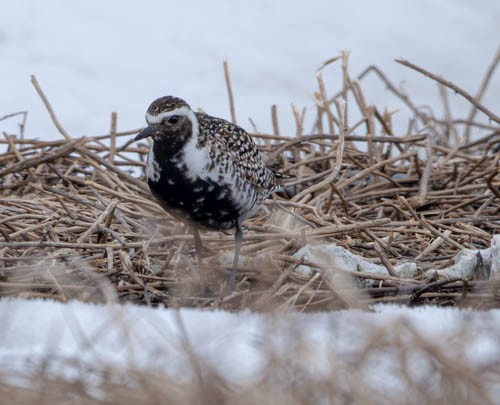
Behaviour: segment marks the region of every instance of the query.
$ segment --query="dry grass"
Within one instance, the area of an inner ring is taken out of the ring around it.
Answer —
[[[444,121],[415,108],[408,95],[403,94],[373,65],[353,81],[343,68],[343,89],[330,100],[320,73],[316,98],[316,125],[311,134],[303,134],[303,113],[294,108],[297,125],[297,136],[282,136],[275,121],[275,134],[253,134],[270,166],[292,177],[287,180],[287,191],[266,204],[260,215],[246,222],[244,253],[247,257],[240,269],[241,280],[234,295],[225,294],[228,269],[222,253],[233,254],[233,235],[206,231],[202,236],[206,251],[203,269],[193,261],[193,238],[183,225],[169,216],[154,202],[141,175],[149,146],[130,142],[135,131],[116,133],[116,116],[110,134],[74,139],[62,127],[34,76],[33,81],[64,140],[45,142],[24,137],[4,134],[7,151],[0,156],[0,188],[2,209],[0,213],[0,295],[42,296],[62,300],[73,298],[104,300],[99,280],[110,280],[119,300],[156,305],[241,309],[247,307],[264,311],[271,303],[307,311],[349,307],[354,303],[342,297],[358,288],[351,283],[334,285],[320,272],[312,279],[292,271],[298,264],[291,254],[305,244],[334,243],[387,268],[387,277],[359,273],[357,278],[376,278],[378,283],[355,297],[359,306],[377,302],[430,303],[487,307],[498,306],[498,282],[469,279],[440,282],[423,275],[425,270],[447,267],[460,250],[488,248],[493,234],[498,233],[500,216],[499,142],[500,132],[496,116],[491,115],[489,125],[473,120],[453,119],[449,110]],[[372,71],[413,111],[406,134],[394,134],[391,122],[392,114],[366,102],[359,82]],[[393,265],[406,260],[415,260],[423,274],[413,279],[398,278]],[[356,107],[364,117],[354,124],[346,121]],[[486,114],[490,112],[476,98],[472,108]],[[459,133],[481,134],[472,141]],[[446,88],[442,88],[443,101],[447,107]],[[346,67],[347,53],[340,58]],[[230,89],[227,65],[225,71]]]

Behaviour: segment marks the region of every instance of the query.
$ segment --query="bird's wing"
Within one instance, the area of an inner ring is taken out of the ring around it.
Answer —
[[[205,114],[196,113],[200,124],[200,132],[205,134],[204,141],[213,145],[212,150],[216,159],[224,159],[226,154],[245,178],[255,187],[262,190],[269,190],[278,188],[278,182],[272,170],[267,167],[263,161],[262,157],[250,135],[242,128],[225,120],[209,116]]]

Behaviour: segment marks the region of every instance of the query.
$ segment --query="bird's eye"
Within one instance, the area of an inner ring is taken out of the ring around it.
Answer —
[[[169,117],[165,120],[170,124],[176,124],[178,121],[180,117],[177,115],[173,115]]]

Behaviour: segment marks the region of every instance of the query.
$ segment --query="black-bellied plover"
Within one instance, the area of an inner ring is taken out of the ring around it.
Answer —
[[[147,158],[146,174],[149,186],[153,194],[166,210],[186,221],[192,226],[199,263],[201,263],[202,244],[197,225],[217,230],[236,228],[235,238],[236,243],[231,280],[233,285],[242,241],[241,222],[257,213],[261,203],[273,193],[282,189],[275,173],[267,167],[250,135],[242,128],[225,120],[202,113],[195,113],[184,100],[171,96],[156,99],[149,107],[146,114],[147,127],[136,136],[136,140],[152,137],[153,142]]]

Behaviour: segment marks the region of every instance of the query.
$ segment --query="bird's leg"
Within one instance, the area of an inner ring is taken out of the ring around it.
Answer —
[[[229,285],[231,291],[233,291],[236,285],[236,275],[239,259],[240,251],[242,243],[243,238],[243,234],[239,218],[236,222],[235,243],[235,249],[234,256]]]
[[[194,238],[195,248],[197,256],[198,262],[198,264],[201,268],[202,262],[202,251],[203,247],[200,235],[197,227],[193,225],[192,230]]]
[[[200,286],[200,292],[203,296],[206,292],[206,282],[203,271],[202,266],[202,252],[203,246],[197,225],[192,225],[192,230],[194,238],[196,252],[197,256],[198,264],[198,271]]]

